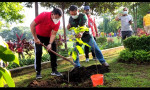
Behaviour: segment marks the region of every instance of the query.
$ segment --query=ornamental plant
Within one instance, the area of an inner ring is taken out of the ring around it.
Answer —
[[[13,62],[19,65],[19,61],[18,57],[15,53],[10,50],[8,45],[2,38],[1,36],[0,38],[0,61],[4,62],[4,64],[11,62]],[[4,84],[8,84],[9,87],[15,87],[15,84],[11,76],[11,75],[10,71],[5,68],[7,67],[4,67],[0,66],[0,87],[4,87]]]
[[[127,47],[130,51],[137,50],[141,50],[150,51],[150,36],[143,35],[140,37],[136,36],[128,37],[127,39],[123,40],[123,42],[126,49]]]
[[[133,36],[126,38],[128,39],[123,40],[124,45],[125,49],[126,50],[121,51],[119,57],[118,61],[119,60],[120,61],[127,62],[136,63],[138,64],[150,62],[150,36],[142,35],[143,36],[138,37],[140,36]]]
[[[81,38],[76,38],[74,34],[74,36],[71,36],[69,40],[69,41],[73,41],[75,46],[76,47],[71,48],[68,53],[68,54],[73,56],[72,57],[75,61],[77,57],[77,51],[76,53],[75,48],[78,50],[79,54],[84,54],[84,51],[82,47],[81,46],[81,45],[85,45],[91,48],[91,46],[90,46],[86,43],[81,40]],[[80,26],[82,27],[79,26],[77,27],[72,27],[68,30],[70,31],[73,30],[75,34],[79,34],[80,32],[89,31],[89,28],[88,28],[84,26]],[[80,45],[76,45],[77,41]]]

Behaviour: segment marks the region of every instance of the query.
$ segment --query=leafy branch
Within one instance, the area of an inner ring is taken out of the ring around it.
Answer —
[[[81,46],[79,46],[82,45],[85,45],[91,48],[92,47],[87,44],[88,43],[83,42],[81,38],[76,38],[75,36],[71,36],[69,41],[73,41],[75,43],[75,47],[70,50],[69,50],[68,54],[71,55],[72,55],[73,60],[76,60],[77,56],[77,52],[76,52],[75,48],[78,50],[79,54],[84,54],[84,51]],[[73,30],[75,34],[79,34],[81,32],[89,31],[89,28],[88,28],[84,26],[80,26],[82,27],[79,26],[77,27],[72,27],[68,30],[70,31]],[[76,45],[77,41],[79,44],[81,44],[79,45]]]
[[[1,60],[5,63],[9,62],[13,62],[19,65],[19,63],[18,56],[13,53],[9,48],[8,44],[0,37],[0,62]],[[4,84],[7,83],[9,87],[15,87],[15,84],[11,76],[11,75],[10,71],[5,68],[7,67],[0,67],[0,87],[4,87]]]

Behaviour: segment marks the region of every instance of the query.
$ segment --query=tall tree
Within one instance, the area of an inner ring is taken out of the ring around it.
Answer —
[[[0,2],[0,13],[1,11],[0,16],[0,28],[10,26],[8,25],[15,22],[16,23],[23,23],[23,18],[25,17],[24,14],[21,14],[21,11],[23,11],[23,5],[22,7],[21,2]]]
[[[35,2],[35,17],[38,16],[38,2]]]

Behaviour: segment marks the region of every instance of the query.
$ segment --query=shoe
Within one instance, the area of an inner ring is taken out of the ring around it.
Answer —
[[[97,60],[97,58],[95,57],[93,57],[93,60]]]
[[[37,72],[36,77],[36,79],[41,79],[42,77],[40,73],[41,72]]]
[[[89,57],[88,59],[87,57],[85,62],[89,62]]]
[[[54,75],[58,76],[62,76],[62,74],[61,73],[57,71],[53,71],[53,72],[50,74],[54,76]]]
[[[106,62],[101,65],[108,67],[109,67],[109,64]]]
[[[43,77],[40,75],[36,75],[36,79],[41,79]]]

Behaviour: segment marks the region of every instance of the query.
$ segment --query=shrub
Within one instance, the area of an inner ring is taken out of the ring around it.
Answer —
[[[97,43],[101,45],[103,45],[107,43],[107,38],[105,37],[98,37],[96,40]]]
[[[119,61],[126,62],[130,62],[130,60],[133,60],[133,56],[132,51],[131,53],[128,49],[126,50],[121,51],[119,57]]]
[[[98,37],[96,40],[97,43],[101,50],[104,49],[104,48],[107,44],[107,37]]]
[[[140,37],[136,36],[129,37],[123,41],[125,48],[125,50],[121,51],[119,57],[119,61],[127,62],[140,63],[145,63],[150,62],[150,36],[149,36],[144,35]]]
[[[147,63],[145,62],[150,62],[150,52],[148,52],[144,50],[140,50],[130,51],[127,49],[122,51],[121,50],[118,61],[132,63],[138,63],[136,64],[141,63],[145,63],[143,62]]]
[[[132,36],[127,38],[128,39],[123,40],[123,41],[125,48],[127,48],[132,51],[133,50],[141,50],[150,51],[150,46],[149,48],[150,44],[150,36],[146,36],[144,35],[140,37],[136,36]]]

